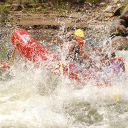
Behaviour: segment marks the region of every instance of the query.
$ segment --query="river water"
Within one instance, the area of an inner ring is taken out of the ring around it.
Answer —
[[[100,86],[96,86],[96,83],[92,80],[88,80],[85,85],[79,85],[77,82],[69,80],[68,78],[62,76],[58,77],[50,73],[44,68],[35,68],[31,62],[24,63],[24,59],[16,57],[16,61],[10,70],[1,69],[0,72],[0,127],[3,128],[128,128],[128,95],[127,91],[128,87],[127,71],[121,77],[114,78],[113,82],[114,86],[112,87]],[[0,61],[6,61],[6,55],[9,47],[10,37],[10,33],[6,34],[8,29],[4,28],[1,32],[2,33],[0,41]],[[117,53],[127,58],[127,51],[122,51]],[[114,98],[115,93],[121,96],[117,101]],[[126,62],[126,68],[128,67]]]

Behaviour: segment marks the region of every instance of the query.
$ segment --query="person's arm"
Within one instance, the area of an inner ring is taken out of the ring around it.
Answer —
[[[68,48],[68,54],[71,54],[73,50],[74,46],[75,45],[70,45]]]
[[[73,50],[76,44],[76,40],[72,40],[71,43],[68,48],[68,54],[72,54],[71,53]]]

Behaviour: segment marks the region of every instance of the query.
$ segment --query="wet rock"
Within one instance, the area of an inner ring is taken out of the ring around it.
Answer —
[[[13,4],[12,7],[13,11],[21,11],[22,10],[22,6],[18,4]]]
[[[115,37],[111,40],[112,46],[115,50],[128,50],[128,39],[125,37],[117,36]]]
[[[125,20],[128,25],[127,21],[128,23],[128,5],[127,5],[121,15],[120,18]]]
[[[110,36],[111,35],[122,35],[127,33],[126,27],[123,25],[116,23],[112,23],[109,29]]]
[[[114,12],[114,16],[120,16],[121,14],[121,12],[120,11],[122,6],[120,6],[116,8]]]
[[[120,1],[118,0],[113,0],[113,3],[118,3]]]
[[[118,19],[120,18],[116,19],[113,21],[113,25],[114,23],[118,24],[123,25],[126,27],[126,23],[124,19]]]
[[[122,14],[120,12],[121,6],[122,5],[118,4],[114,5],[116,4],[112,5],[110,5],[104,10],[106,18],[107,17],[118,16]]]
[[[105,6],[106,4],[106,2],[101,2],[100,4],[101,6]]]
[[[106,12],[112,12],[112,10],[113,6],[111,5],[107,6],[107,8],[103,11]]]
[[[113,13],[105,13],[105,17],[112,17],[113,15]]]
[[[95,27],[96,29],[100,29],[105,27],[105,24],[96,24]]]

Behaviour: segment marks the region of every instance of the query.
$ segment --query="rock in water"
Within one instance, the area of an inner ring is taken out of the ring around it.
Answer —
[[[118,19],[120,18],[116,19],[111,23],[115,24],[113,23],[123,25],[126,27],[126,23],[124,19]]]
[[[123,25],[116,23],[113,22],[110,26],[110,27],[109,31],[110,35],[122,35],[127,33],[126,27]]]
[[[128,39],[125,37],[117,36],[115,37],[111,40],[112,46],[114,49],[119,50],[128,50]]]
[[[120,18],[125,20],[128,26],[128,5],[127,5],[121,15]]]

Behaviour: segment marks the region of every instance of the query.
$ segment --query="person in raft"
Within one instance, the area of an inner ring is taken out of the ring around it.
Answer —
[[[109,58],[107,54],[104,58],[103,60],[102,58],[101,64],[102,62],[101,71],[102,71],[109,77],[107,78],[111,78],[116,75],[116,76],[122,74],[120,73],[125,72],[125,66],[123,61],[123,57],[116,57],[116,55],[114,51],[112,54],[111,52],[111,57]]]
[[[66,59],[70,60],[70,61],[79,63],[80,64],[86,64],[84,65],[88,64],[85,62],[88,62],[83,60],[88,60],[89,58],[87,54],[87,52],[85,52],[84,48],[85,44],[84,37],[84,33],[81,29],[77,29],[74,33],[72,32],[67,33],[67,35],[66,35],[69,42],[70,43],[68,47],[68,53]]]
[[[116,57],[116,55],[114,51],[111,55],[111,59],[110,59],[112,70],[113,68],[113,73],[116,75],[118,75],[123,72],[125,72],[125,65],[123,61],[123,57]]]

